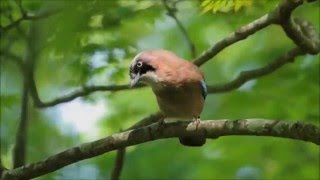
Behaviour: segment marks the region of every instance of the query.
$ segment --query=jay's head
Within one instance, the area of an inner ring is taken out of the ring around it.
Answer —
[[[138,82],[147,83],[147,84],[152,82],[150,81],[155,81],[156,76],[155,78],[156,64],[152,62],[154,61],[154,58],[149,51],[145,51],[138,54],[132,61],[130,67],[130,71],[129,73],[131,81],[131,87],[135,86]]]
[[[131,81],[131,86],[135,86],[139,82],[147,84],[155,88],[157,88],[159,84],[164,83],[174,83],[183,80],[187,81],[191,79],[203,79],[202,75],[200,71],[196,66],[189,62],[180,58],[173,53],[169,51],[165,50],[150,50],[148,51],[144,51],[135,56],[131,63],[130,67],[130,71],[129,73]]]
[[[144,83],[150,85],[154,85],[161,80],[161,70],[158,68],[166,69],[167,65],[173,60],[178,58],[176,55],[168,51],[164,50],[151,50],[147,51],[144,51],[135,56],[131,63],[130,68],[130,73],[129,71],[131,82],[131,87],[135,86],[138,82]]]

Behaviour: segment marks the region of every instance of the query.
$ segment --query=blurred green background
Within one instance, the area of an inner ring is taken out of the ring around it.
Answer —
[[[1,35],[1,51],[9,52],[23,59],[34,49],[33,59],[35,63],[35,79],[40,96],[43,101],[48,101],[79,90],[82,86],[99,85],[124,84],[129,82],[128,67],[132,58],[141,50],[162,48],[170,50],[187,59],[192,59],[187,42],[172,18],[166,15],[166,10],[161,2],[156,0],[104,0],[71,0],[67,1],[57,0],[22,0],[22,7],[31,14],[37,14],[54,9],[59,9],[56,14],[37,20],[23,21],[18,28],[12,28]],[[305,142],[278,138],[245,136],[230,136],[208,141],[206,145],[200,148],[189,148],[180,145],[177,139],[159,140],[128,148],[125,162],[121,177],[125,179],[275,179],[319,179],[319,146]],[[149,88],[112,92],[97,92],[85,97],[44,109],[34,108],[32,101],[29,103],[27,147],[27,163],[40,160],[73,146],[101,138],[127,128],[142,118],[158,110],[155,98]],[[286,65],[274,73],[249,82],[235,91],[219,94],[210,94],[207,98],[201,119],[217,119],[264,118],[280,120],[304,121],[312,123],[319,123],[319,56],[306,55],[298,58],[294,63]],[[245,40],[228,47],[202,67],[208,85],[228,82],[237,76],[240,71],[261,67],[295,46],[279,26],[272,25]],[[181,21],[195,44],[197,56],[216,42],[243,25],[256,19],[274,8],[278,1],[267,0],[255,1],[250,7],[244,7],[237,11],[202,13],[201,1],[183,1],[176,1],[177,16]],[[12,59],[1,56],[1,162],[7,167],[12,167],[12,151],[19,120],[21,101],[23,75]],[[37,179],[109,179],[115,156],[115,151],[107,154],[74,164]],[[293,14],[311,21],[319,32],[319,1],[301,6]],[[10,24],[10,18],[17,19],[22,16],[14,0],[1,0],[1,26]]]

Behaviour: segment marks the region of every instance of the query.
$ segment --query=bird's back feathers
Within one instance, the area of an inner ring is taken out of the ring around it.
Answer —
[[[202,95],[205,100],[208,92],[207,91],[207,87],[205,81],[206,80],[201,80],[200,83],[201,81],[201,85]]]
[[[159,77],[159,81],[165,84],[169,84],[178,86],[185,83],[192,82],[198,82],[204,79],[204,77],[202,73],[197,66],[190,62],[182,59],[171,52],[166,50],[153,50],[149,51],[145,51],[140,54],[135,58],[141,59],[141,61],[151,65],[155,70],[156,75]]]

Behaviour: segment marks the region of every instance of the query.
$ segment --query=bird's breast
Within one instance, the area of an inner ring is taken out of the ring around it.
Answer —
[[[200,82],[191,82],[175,86],[166,84],[162,84],[160,88],[159,87],[153,87],[153,90],[156,95],[158,104],[161,111],[166,117],[179,118],[186,118],[190,119],[191,118],[198,117],[203,109],[204,99],[202,95],[201,87]]]

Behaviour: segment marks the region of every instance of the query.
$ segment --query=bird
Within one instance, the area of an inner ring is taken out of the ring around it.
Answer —
[[[190,120],[198,125],[200,121],[200,115],[203,109],[204,103],[207,93],[207,89],[203,73],[201,71],[198,67],[191,62],[183,59],[179,57],[174,53],[170,51],[162,49],[155,50],[146,50],[141,52],[134,57],[130,65],[129,70],[131,88],[134,87],[139,82],[147,85],[151,87],[154,94],[155,94],[160,111],[165,118],[186,120]],[[201,146],[206,143],[206,138],[202,136],[187,136],[179,137],[180,143],[186,146]]]

